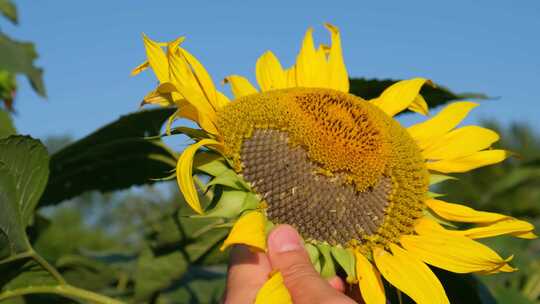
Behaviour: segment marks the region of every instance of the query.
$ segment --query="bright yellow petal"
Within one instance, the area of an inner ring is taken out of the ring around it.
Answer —
[[[379,273],[372,263],[367,260],[361,253],[357,252],[355,253],[356,260],[356,269],[359,286],[362,297],[366,303],[375,304],[385,304],[386,300],[384,286]]]
[[[211,121],[213,125],[215,125],[216,117],[215,109],[209,102],[198,82],[189,64],[183,56],[180,56],[174,46],[170,46],[168,54],[168,58],[170,69],[170,77],[181,96],[195,107],[199,113],[199,116],[204,115],[205,117],[205,121]],[[204,129],[210,133],[214,134],[215,127],[209,127]],[[207,124],[203,123],[199,123],[201,126]]]
[[[326,23],[325,26],[331,33],[331,46],[328,59],[329,87],[333,89],[345,92],[349,92],[349,83],[348,74],[345,63],[343,58],[341,42],[339,30],[336,26]]]
[[[393,285],[413,299],[417,304],[427,304],[450,303],[440,282],[430,269],[414,255],[409,253],[398,246],[394,244],[390,244],[393,255],[380,248],[375,247],[373,251],[373,256],[377,267],[384,278]]]
[[[425,148],[422,152],[425,159],[439,160],[440,159],[453,159],[469,155],[489,147],[500,138],[497,133],[489,129],[477,126],[466,126],[452,131],[435,140],[434,143]]]
[[[180,156],[178,160],[176,171],[178,185],[186,201],[194,211],[200,214],[204,214],[199,200],[198,194],[193,181],[192,173],[193,157],[198,149],[203,146],[210,146],[219,148],[223,145],[214,139],[204,139],[186,148]]]
[[[423,96],[419,94],[415,99],[409,106],[408,109],[414,112],[418,113],[422,115],[428,115],[429,113],[429,108],[426,101]]]
[[[286,87],[288,88],[293,87],[297,87],[296,74],[296,70],[295,66],[293,66],[291,67],[285,71],[286,77]]]
[[[505,215],[491,212],[478,211],[472,208],[459,204],[445,202],[441,200],[435,199],[429,199],[425,201],[425,204],[439,216],[447,220],[456,222],[473,223],[491,223],[502,220],[509,219],[510,217]]]
[[[515,236],[519,238],[524,238],[529,239],[536,238],[533,232],[531,231],[535,230],[533,225],[525,221],[519,220],[513,218],[509,218],[491,224],[472,228],[464,230],[454,231],[457,233],[466,237],[474,239],[484,238],[497,236],[502,235],[511,235]]]
[[[468,273],[486,271],[491,271],[498,269],[507,264],[508,260],[504,260],[494,251],[488,247],[480,243],[463,236],[436,230],[421,224],[414,227],[418,235],[405,235],[400,238],[401,244],[407,251],[429,264],[444,269],[457,273]],[[421,222],[432,221],[424,218]]]
[[[297,58],[295,67],[296,75],[296,82],[299,87],[312,87],[317,86],[318,70],[318,63],[312,34],[313,30],[312,28],[309,28],[306,33],[303,42],[302,47]]]
[[[281,64],[278,59],[271,51],[267,51],[257,60],[256,67],[256,78],[259,85],[262,91],[266,91],[278,89],[285,88],[286,84],[286,76]]]
[[[214,84],[210,76],[202,64],[190,53],[183,48],[179,48],[179,50],[193,70],[193,74],[197,81],[205,97],[215,110],[219,109],[224,105],[219,103],[219,102]]]
[[[409,107],[416,100],[423,85],[430,82],[429,80],[422,78],[415,78],[413,79],[405,80],[395,83],[386,89],[384,91],[380,96],[370,101],[390,116],[393,116]]]
[[[258,292],[255,300],[255,304],[291,304],[293,303],[289,293],[283,282],[283,278],[280,272],[275,272],[270,278],[261,288]]]
[[[143,71],[150,67],[150,65],[148,61],[146,61],[144,62],[133,69],[131,73],[131,76],[135,76],[142,72]]]
[[[266,232],[265,234],[266,218],[262,213],[257,211],[252,211],[240,217],[235,223],[226,239],[220,249],[222,251],[228,247],[235,244],[243,244],[262,251],[266,251]]]
[[[171,106],[175,104],[173,100],[170,95],[171,94],[164,94],[158,91],[159,90],[154,90],[148,94],[144,97],[142,103],[141,101],[141,106],[143,106],[147,104],[154,104],[159,105],[165,107]]]
[[[167,56],[165,54],[160,45],[143,34],[143,39],[144,43],[149,64],[154,72],[160,83],[169,81],[169,77]]]
[[[429,162],[425,163],[428,169],[444,173],[460,173],[465,172],[481,167],[489,165],[498,163],[506,159],[509,154],[504,150],[488,150],[474,153],[466,156],[453,159],[446,159],[438,161]]]
[[[413,125],[407,129],[409,133],[418,143],[421,149],[425,148],[434,139],[438,139],[438,138],[454,128],[467,116],[470,111],[478,105],[478,104],[470,102],[455,102],[442,109],[439,113],[432,118],[424,122]]]
[[[230,83],[232,92],[235,98],[239,98],[245,96],[258,93],[257,89],[249,82],[249,80],[244,77],[237,75],[230,75],[224,79],[224,83]]]

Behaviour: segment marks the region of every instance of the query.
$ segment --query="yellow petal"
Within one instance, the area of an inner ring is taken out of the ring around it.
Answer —
[[[199,113],[199,116],[204,115],[206,121],[211,121],[213,125],[215,125],[216,117],[215,109],[209,102],[192,71],[185,57],[179,55],[174,46],[171,46],[167,54],[170,68],[170,77],[181,96],[195,107]],[[203,128],[208,132],[215,134],[212,130],[215,130],[215,127]],[[198,122],[201,126],[207,124]]]
[[[257,60],[256,67],[256,78],[259,85],[262,91],[266,91],[278,89],[285,88],[286,84],[286,76],[284,71],[279,61],[275,55],[271,51],[267,51]]]
[[[445,134],[454,128],[467,116],[470,111],[478,105],[478,104],[470,102],[455,102],[442,109],[439,113],[432,118],[424,122],[413,125],[407,129],[409,133],[418,143],[421,149],[425,148],[430,143],[432,139],[436,139]]]
[[[497,253],[488,247],[480,243],[463,236],[434,230],[424,225],[418,225],[414,228],[419,235],[405,235],[400,238],[401,244],[407,251],[429,264],[444,269],[457,273],[466,273],[486,271],[491,271],[498,269],[507,264],[507,260],[502,259]],[[424,219],[423,222],[431,220]]]
[[[425,148],[422,152],[424,158],[433,160],[444,159],[451,159],[466,156],[489,147],[495,142],[499,140],[499,135],[495,132],[486,128],[475,126],[467,126],[452,131],[435,140],[434,143]]]
[[[373,254],[375,263],[382,275],[386,280],[409,296],[418,304],[427,304],[450,303],[440,282],[430,269],[421,261],[413,255],[394,244],[390,244],[393,255],[378,247],[374,247]]]
[[[288,88],[293,87],[297,87],[296,74],[296,70],[295,66],[293,66],[291,67],[285,71],[286,77],[286,87]]]
[[[465,172],[481,167],[493,164],[498,163],[506,159],[509,154],[504,150],[489,150],[485,151],[481,151],[465,156],[453,159],[447,159],[431,162],[427,162],[426,165],[428,169],[444,173],[458,173]]]
[[[255,300],[255,304],[291,304],[293,303],[289,293],[283,282],[283,278],[280,272],[275,272],[270,278],[261,288],[258,292]]]
[[[164,94],[158,91],[159,90],[154,90],[148,94],[144,97],[142,103],[141,101],[141,106],[143,106],[147,104],[156,104],[165,107],[171,106],[175,104],[173,100],[170,95],[171,94]]]
[[[226,239],[220,249],[222,251],[228,247],[235,244],[243,244],[262,251],[266,251],[266,232],[265,234],[266,218],[262,213],[257,211],[252,211],[240,217],[235,223]]]
[[[187,62],[191,67],[193,71],[193,74],[205,97],[215,110],[219,109],[224,105],[219,103],[219,102],[214,84],[210,76],[202,64],[191,54],[183,48],[179,48],[180,52],[185,58]]]
[[[361,253],[357,252],[355,253],[356,260],[356,269],[359,285],[360,290],[362,297],[366,303],[375,304],[385,304],[386,300],[384,286],[379,273],[372,263],[370,263]]]
[[[160,83],[163,82],[167,82],[169,79],[168,64],[167,58],[160,45],[143,34],[143,39],[146,51],[149,64],[154,72]]]
[[[193,181],[192,172],[193,158],[196,152],[200,147],[205,146],[221,147],[223,145],[214,139],[204,139],[185,149],[178,159],[176,171],[178,185],[186,201],[194,211],[200,214],[204,214],[199,201],[198,194]]]
[[[447,220],[458,222],[471,223],[491,223],[502,220],[509,219],[510,217],[505,215],[491,212],[479,211],[469,207],[459,204],[445,202],[441,200],[435,199],[429,199],[425,201],[425,204],[439,216]]]
[[[533,225],[525,221],[519,220],[513,218],[509,218],[491,224],[478,227],[470,228],[470,229],[455,231],[458,233],[469,238],[475,239],[491,237],[502,235],[512,235],[521,238],[531,239],[535,237],[534,233],[531,232],[535,229]]]
[[[413,79],[405,80],[395,83],[386,89],[384,91],[380,96],[370,101],[390,116],[393,116],[409,107],[417,98],[423,85],[427,83],[432,83],[428,80],[423,78],[415,78]]]
[[[144,62],[133,69],[131,73],[131,76],[135,76],[142,72],[143,71],[150,67],[150,65],[148,61],[146,61]]]
[[[299,87],[312,87],[316,86],[317,82],[317,67],[317,57],[312,35],[313,29],[309,28],[306,33],[303,42],[302,47],[297,58],[295,67],[296,73],[296,82]]]
[[[422,115],[428,115],[429,113],[429,108],[426,101],[423,96],[419,94],[409,106],[408,109],[414,112],[418,113]]]
[[[249,82],[249,80],[244,77],[237,75],[230,75],[224,79],[224,83],[230,83],[232,92],[235,98],[239,98],[245,96],[258,93],[257,89]]]
[[[331,33],[331,46],[329,54],[328,62],[329,84],[329,88],[330,88],[344,92],[349,92],[349,84],[348,73],[343,58],[341,42],[339,30],[336,26],[326,23],[325,26]]]

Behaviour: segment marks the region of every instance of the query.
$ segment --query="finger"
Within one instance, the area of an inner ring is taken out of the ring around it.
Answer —
[[[285,285],[289,291],[294,303],[300,304],[309,303],[354,303],[353,301],[331,287],[331,285],[318,274],[312,265],[306,250],[303,246],[301,238],[294,228],[288,225],[278,225],[270,234],[268,240],[268,254],[272,267],[281,272]]]
[[[330,278],[327,278],[327,282],[329,283],[331,287],[340,292],[343,293],[345,292],[345,284],[343,280],[339,277],[338,276],[334,276]]]
[[[225,294],[223,298],[225,303],[251,304],[254,302],[257,292],[262,286],[268,278],[271,268],[268,258],[263,252],[253,252],[248,247],[241,245],[236,245],[231,249],[230,260],[230,264],[227,276],[227,286]]]

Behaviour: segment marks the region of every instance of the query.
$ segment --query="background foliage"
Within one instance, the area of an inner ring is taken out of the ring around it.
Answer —
[[[41,69],[32,65],[37,55],[31,43],[17,41],[0,32],[0,100],[5,101],[0,116],[0,303],[73,303],[82,302],[105,303],[217,303],[224,289],[227,254],[217,251],[226,234],[226,229],[210,229],[216,224],[211,220],[193,220],[174,182],[169,181],[178,155],[163,144],[159,135],[171,109],[157,109],[129,114],[76,141],[66,137],[50,137],[43,143],[28,136],[17,135],[11,119],[17,85],[15,75],[25,75],[39,94],[45,96]],[[506,213],[540,223],[540,136],[524,125],[518,124],[504,129],[493,122],[485,122],[488,126],[499,130],[502,134],[500,145],[515,152],[515,157],[499,165],[459,175],[459,179],[442,185],[438,191],[447,194],[450,201],[465,202],[481,209]],[[519,240],[502,237],[488,241],[504,255],[516,254],[514,261],[521,270],[516,274],[502,274],[489,277],[451,274],[436,269],[437,275],[444,281],[452,303],[540,303],[540,241]],[[464,98],[485,99],[485,95],[472,93],[458,94],[440,86],[423,88],[422,93],[431,107]],[[365,98],[375,97],[395,80],[351,79],[351,92]],[[8,0],[0,0],[0,12],[12,22],[17,23],[16,7]],[[398,302],[396,292],[389,292],[393,304]]]

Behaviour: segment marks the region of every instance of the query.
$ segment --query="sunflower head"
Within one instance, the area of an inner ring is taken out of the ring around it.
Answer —
[[[311,29],[307,31],[295,65],[285,69],[271,52],[264,53],[256,63],[255,72],[260,91],[242,76],[232,75],[226,78],[234,96],[232,101],[216,88],[210,76],[199,61],[181,46],[183,37],[167,43],[157,43],[144,36],[148,60],[134,69],[134,75],[151,66],[159,81],[159,86],[145,97],[144,102],[177,108],[166,129],[178,118],[186,118],[198,124],[202,130],[183,129],[195,142],[180,154],[176,172],[179,186],[187,202],[199,216],[220,218],[232,227],[221,249],[236,244],[244,244],[258,250],[266,250],[266,235],[274,224],[286,223],[295,226],[304,238],[314,266],[324,276],[334,275],[339,267],[346,272],[348,283],[357,284],[366,303],[386,303],[383,279],[405,293],[418,303],[449,303],[444,288],[427,265],[459,273],[493,273],[515,271],[509,264],[511,257],[505,259],[475,239],[507,234],[522,238],[535,238],[532,224],[504,215],[481,211],[435,199],[428,186],[450,178],[444,174],[464,172],[503,161],[507,156],[506,151],[490,148],[500,138],[496,132],[477,126],[457,127],[477,104],[469,102],[455,102],[419,124],[404,129],[393,116],[407,109],[427,115],[427,103],[420,93],[423,85],[434,85],[424,77],[396,82],[375,99],[365,100],[349,94],[348,74],[342,56],[339,29],[327,24],[332,44],[315,48]],[[275,297],[267,300],[286,303],[290,300],[280,276],[276,273],[261,290],[257,302],[264,296]],[[210,176],[208,184],[195,186],[194,178],[197,173]],[[207,204],[200,204],[200,197],[210,193]],[[468,225],[467,229],[458,229],[461,222]]]
[[[361,247],[366,251],[373,243],[385,245],[396,240],[402,234],[412,232],[413,220],[421,216],[428,185],[428,174],[419,150],[413,140],[399,124],[374,105],[358,97],[332,89],[291,88],[250,95],[239,98],[218,112],[218,129],[223,138],[225,156],[234,161],[234,167],[253,188],[267,203],[266,213],[273,223],[288,223],[296,227],[306,240],[324,242],[334,245],[351,246],[352,243],[370,245]]]

